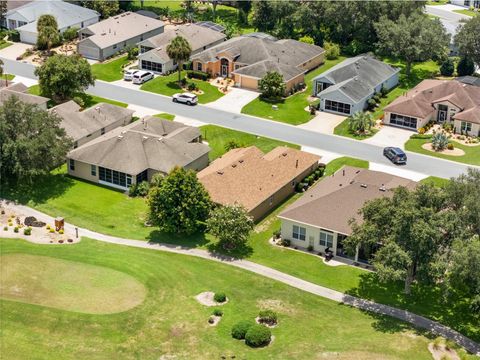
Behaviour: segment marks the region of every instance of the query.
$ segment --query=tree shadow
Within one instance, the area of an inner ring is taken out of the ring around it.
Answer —
[[[209,241],[204,233],[200,232],[188,235],[184,234],[167,233],[159,230],[152,230],[146,238],[149,243],[155,243],[160,244],[172,245],[172,247],[179,247],[183,249],[203,247],[207,245]]]
[[[225,249],[217,242],[213,243],[210,243],[207,248],[210,254],[223,260],[229,259],[231,260],[240,259],[244,259],[250,257],[253,253],[253,249],[248,243],[240,245],[234,249],[230,250]]]
[[[167,83],[166,82],[166,87],[167,87],[171,89],[177,90],[181,90],[181,88],[178,83],[178,81],[171,81]]]

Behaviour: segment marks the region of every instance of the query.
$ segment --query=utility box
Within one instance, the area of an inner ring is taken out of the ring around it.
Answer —
[[[64,230],[64,218],[60,217],[57,217],[55,220],[55,225],[56,231]]]

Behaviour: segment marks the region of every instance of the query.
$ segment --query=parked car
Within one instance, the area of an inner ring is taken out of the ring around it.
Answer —
[[[184,104],[190,105],[194,105],[198,103],[198,98],[195,94],[189,93],[177,93],[172,96],[172,98],[173,102],[186,103]]]
[[[127,81],[132,81],[135,74],[139,72],[139,70],[125,70],[124,73],[124,80]]]
[[[392,162],[397,165],[404,164],[406,164],[407,160],[407,156],[403,150],[397,147],[385,147],[383,151],[384,156],[385,156]]]
[[[133,83],[136,84],[142,84],[154,78],[154,74],[152,72],[146,71],[142,71],[140,70],[133,75]]]

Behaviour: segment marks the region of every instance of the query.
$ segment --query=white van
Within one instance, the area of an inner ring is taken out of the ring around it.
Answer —
[[[133,83],[136,84],[142,84],[154,78],[154,74],[152,72],[146,71],[137,71],[133,76]]]

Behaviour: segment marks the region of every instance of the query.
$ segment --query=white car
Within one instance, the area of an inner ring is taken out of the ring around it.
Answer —
[[[125,70],[124,73],[124,80],[127,81],[131,81],[133,80],[133,76],[138,72],[140,71],[135,69],[133,70]]]
[[[140,70],[133,75],[133,83],[136,84],[142,84],[154,78],[154,74],[152,72],[146,71],[142,71]]]
[[[186,103],[184,104],[190,105],[194,105],[198,103],[198,98],[195,94],[189,93],[177,93],[172,96],[172,98],[173,102]]]

